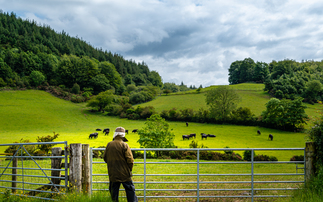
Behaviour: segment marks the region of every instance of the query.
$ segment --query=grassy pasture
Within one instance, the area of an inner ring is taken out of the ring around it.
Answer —
[[[113,131],[117,126],[123,126],[130,131],[134,129],[141,129],[144,125],[144,121],[136,121],[106,116],[100,113],[92,113],[87,110],[84,104],[77,104],[59,99],[43,91],[29,90],[25,91],[0,91],[0,132],[2,143],[10,143],[18,141],[22,138],[35,142],[38,136],[52,135],[54,131],[60,135],[56,141],[68,141],[68,143],[81,143],[88,144],[92,147],[104,146],[112,139],[112,135],[106,136],[99,132],[99,137],[96,139],[88,139],[89,134],[95,132],[95,128],[109,128]],[[256,127],[228,125],[221,125],[194,123],[190,123],[188,128],[183,122],[170,122],[170,126],[175,134],[175,145],[181,148],[188,148],[191,141],[185,140],[184,142],[181,137],[186,134],[196,133],[199,144],[203,144],[210,148],[223,148],[227,146],[231,148],[265,148],[304,147],[306,133],[295,133]],[[129,144],[132,148],[139,148],[138,139],[138,135],[130,132],[128,136]],[[290,153],[282,156],[264,152],[264,154],[274,155],[280,160],[286,160],[292,157],[296,153]],[[203,132],[216,135],[217,137],[212,139],[202,140],[199,134]],[[188,95],[175,95],[173,96],[162,96],[151,102],[150,105],[161,98],[180,98]],[[259,100],[258,96],[267,96],[258,90],[254,95],[253,101]],[[274,134],[274,141],[268,141],[268,134]],[[202,97],[201,104],[204,100],[203,94],[193,94],[190,96],[198,96]],[[263,134],[258,136],[256,132],[259,128]],[[312,111],[315,112],[318,105],[313,105]],[[181,105],[186,106],[185,98]],[[5,148],[0,148],[2,153]],[[250,107],[255,106],[253,103]]]
[[[191,108],[195,110],[202,108],[206,109],[207,107],[205,100],[205,93],[209,90],[213,88],[217,88],[219,86],[212,86],[202,89],[201,93],[196,93],[196,90],[192,90],[184,92],[177,93],[173,93],[168,95],[162,95],[158,97],[152,101],[138,105],[141,106],[154,106],[157,112],[161,112],[163,110],[168,110],[173,108],[180,109]],[[264,84],[246,83],[241,84],[231,85],[228,86],[235,89],[241,98],[241,102],[238,103],[238,107],[246,107],[250,108],[253,113],[257,116],[261,115],[261,112],[266,109],[265,105],[269,100],[271,98],[268,93],[264,92]],[[309,104],[305,104],[307,107],[306,112],[310,117],[316,116],[318,111],[323,109],[320,104],[311,105]]]

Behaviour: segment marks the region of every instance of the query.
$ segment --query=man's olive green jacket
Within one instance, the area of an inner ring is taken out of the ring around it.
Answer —
[[[109,178],[110,182],[123,182],[132,181],[131,177],[132,175],[132,170],[134,162],[133,156],[131,151],[130,148],[127,143],[124,142],[121,136],[116,136],[115,139],[107,144],[103,157],[105,162],[107,163]]]

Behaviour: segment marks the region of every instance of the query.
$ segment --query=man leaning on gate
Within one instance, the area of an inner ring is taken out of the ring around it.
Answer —
[[[107,164],[109,177],[109,190],[113,201],[116,202],[118,201],[119,192],[120,184],[122,184],[125,189],[128,202],[136,202],[138,201],[137,197],[135,193],[135,189],[134,185],[132,181],[132,170],[134,162],[133,156],[129,146],[126,142],[127,140],[125,137],[125,129],[121,127],[117,127],[113,137],[113,141],[109,142],[106,147],[103,158]]]

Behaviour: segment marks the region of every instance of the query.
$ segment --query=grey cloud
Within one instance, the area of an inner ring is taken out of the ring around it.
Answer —
[[[263,1],[253,0],[228,0],[224,1],[192,0],[179,1],[165,0],[161,1],[153,0],[127,0],[113,1],[95,0],[91,1],[79,0],[32,0],[28,1],[20,0],[0,0],[1,5],[4,12],[14,12],[22,18],[34,19],[40,24],[47,24],[58,32],[65,31],[71,36],[77,36],[96,47],[121,54],[127,59],[146,62],[151,70],[157,70],[161,75],[164,82],[174,82],[178,84],[182,81],[188,85],[205,85],[228,84],[228,68],[232,62],[250,57],[257,61],[269,62],[273,60],[281,60],[287,58],[298,60],[305,59],[322,59],[323,42],[322,15],[323,5],[320,1],[270,0]]]

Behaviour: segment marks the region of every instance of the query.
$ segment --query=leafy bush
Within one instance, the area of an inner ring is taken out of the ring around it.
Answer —
[[[224,153],[230,155],[232,155],[233,151],[231,150],[225,150]],[[231,148],[227,146],[226,146],[225,148]]]
[[[93,158],[103,158],[104,151],[93,150]],[[97,148],[107,148],[104,146],[100,146]]]
[[[295,155],[289,160],[292,161],[304,161],[304,156],[302,155]]]
[[[245,150],[243,154],[244,158],[243,156],[243,160],[247,161],[251,161],[251,150]],[[255,152],[253,152],[253,156],[255,156]]]
[[[278,161],[278,159],[274,156],[263,155],[261,154],[262,155],[257,155],[254,157],[254,161]]]
[[[71,93],[78,94],[80,93],[80,86],[76,83],[75,83],[72,88],[71,91]]]

